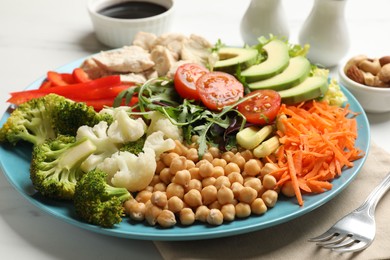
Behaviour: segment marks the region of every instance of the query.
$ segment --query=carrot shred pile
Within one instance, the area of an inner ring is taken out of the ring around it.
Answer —
[[[281,145],[277,151],[275,163],[278,169],[271,173],[277,180],[277,187],[282,188],[288,181],[291,184],[299,205],[303,206],[304,202],[302,197],[302,193],[320,193],[332,188],[331,180],[341,175],[344,168],[353,167],[353,161],[363,157],[363,151],[354,146],[358,134],[356,117],[358,114],[351,111],[348,105],[345,107],[331,106],[326,102],[311,101],[297,106],[288,106],[283,103],[279,111],[278,134]]]

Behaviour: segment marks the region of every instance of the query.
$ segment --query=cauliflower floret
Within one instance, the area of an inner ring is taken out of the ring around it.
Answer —
[[[108,174],[108,182],[112,185],[116,187],[121,187],[125,188],[131,192],[139,191],[147,187],[151,181],[154,175],[157,166],[155,157],[155,153],[153,149],[145,147],[143,152],[137,156],[129,152],[120,152],[114,153],[111,157],[107,158],[101,163],[96,167],[104,171]]]
[[[158,132],[154,132],[147,137],[145,141],[144,147],[144,151],[146,149],[153,149],[155,153],[156,157],[156,159],[163,153],[170,150],[174,149],[176,145],[174,141],[170,138],[166,139],[164,139],[164,133],[160,131],[156,131]]]
[[[109,126],[108,131],[108,135],[114,142],[118,143],[122,143],[133,142],[137,140],[142,137],[145,133],[147,127],[145,123],[142,118],[133,119],[129,116],[125,110],[121,109],[114,113],[114,122]]]
[[[147,130],[147,135],[149,135],[155,132],[159,131],[163,132],[164,136],[164,137],[174,139],[172,140],[177,140],[182,141],[183,137],[182,134],[181,129],[175,125],[171,123],[171,121],[163,114],[157,111],[156,111],[150,114],[150,116],[151,122]]]
[[[79,140],[86,137],[95,145],[97,149],[94,153],[87,157],[87,158],[80,166],[83,171],[87,172],[93,169],[101,162],[107,157],[109,157],[115,152],[119,151],[119,146],[111,141],[107,134],[108,125],[106,121],[102,121],[95,125],[96,126],[90,127],[85,125],[80,127],[77,131],[76,140]]]

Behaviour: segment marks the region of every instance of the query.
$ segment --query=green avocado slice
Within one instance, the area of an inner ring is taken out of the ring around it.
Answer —
[[[268,56],[266,60],[259,64],[252,66],[245,70],[241,72],[241,76],[245,76],[246,82],[253,82],[269,78],[280,73],[288,66],[290,58],[289,56],[288,47],[286,43],[277,39],[274,39],[262,47],[267,53]]]
[[[224,47],[219,49],[218,53],[219,59],[214,65],[214,70],[235,73],[238,66],[241,65],[241,70],[247,68],[251,66],[256,62],[258,53],[257,49],[246,48],[228,47]]]
[[[305,57],[301,56],[297,56],[292,58],[291,57],[289,64],[286,69],[279,74],[267,79],[255,82],[248,84],[250,89],[254,90],[257,89],[272,89],[277,91],[287,89],[294,86],[298,84],[308,77],[310,70],[310,63]]]
[[[320,97],[324,95],[328,89],[328,85],[326,77],[316,76],[312,76],[314,77],[309,77],[299,84],[291,88],[277,92],[281,95],[282,103],[289,104],[296,104],[302,102]]]

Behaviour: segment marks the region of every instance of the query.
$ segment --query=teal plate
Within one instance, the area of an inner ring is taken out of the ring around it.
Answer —
[[[31,156],[31,145],[27,144],[19,144],[15,147],[4,145],[0,146],[0,161],[4,174],[17,191],[21,193],[28,201],[49,214],[78,227],[106,235],[143,240],[163,240],[167,241],[182,240],[191,240],[208,239],[242,234],[274,226],[291,220],[299,217],[319,207],[333,198],[352,182],[364,164],[366,156],[354,162],[354,167],[349,169],[344,170],[341,176],[333,181],[333,189],[321,194],[304,196],[305,203],[303,207],[298,206],[295,199],[280,198],[274,207],[261,216],[251,216],[244,219],[240,219],[217,226],[212,226],[201,223],[196,223],[190,226],[185,226],[177,225],[172,228],[165,229],[154,226],[149,226],[145,223],[135,222],[125,217],[122,222],[111,229],[107,229],[88,224],[80,220],[75,213],[72,203],[59,201],[50,200],[43,197],[35,191],[29,178],[29,168]],[[361,114],[357,117],[358,127],[358,137],[356,145],[368,155],[370,140],[370,133],[368,121],[364,111],[358,102],[349,91],[342,87],[342,89],[349,101],[351,110]],[[80,59],[64,66],[58,69],[59,72],[70,72],[74,68],[80,65],[84,59]],[[38,87],[44,78],[44,76],[30,85],[27,89],[34,89]],[[9,116],[8,110],[3,116],[1,120],[2,126]]]

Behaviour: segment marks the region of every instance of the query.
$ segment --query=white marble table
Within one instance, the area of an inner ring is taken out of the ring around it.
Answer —
[[[0,0],[0,114],[6,110],[8,93],[22,89],[49,70],[106,48],[95,39],[90,21],[86,9],[86,1],[76,0],[61,1],[57,0]],[[124,239],[97,234],[72,226],[45,213],[29,203],[9,184],[4,176],[0,173],[0,259],[119,259],[123,258],[140,259],[160,259],[161,257],[152,242]],[[202,35],[214,42],[220,37],[226,44],[242,45],[239,29],[239,22],[250,0],[235,1],[231,0],[176,0],[178,5],[173,31],[187,34],[194,33]],[[352,45],[348,55],[364,53],[375,56],[390,55],[390,19],[388,15],[390,4],[388,0],[356,0],[347,2],[347,16],[351,35]],[[313,1],[304,0],[284,1],[291,32],[291,40],[295,40],[300,26],[310,10]],[[390,139],[387,134],[390,127],[390,113],[368,115],[372,133],[372,139],[390,152]]]

